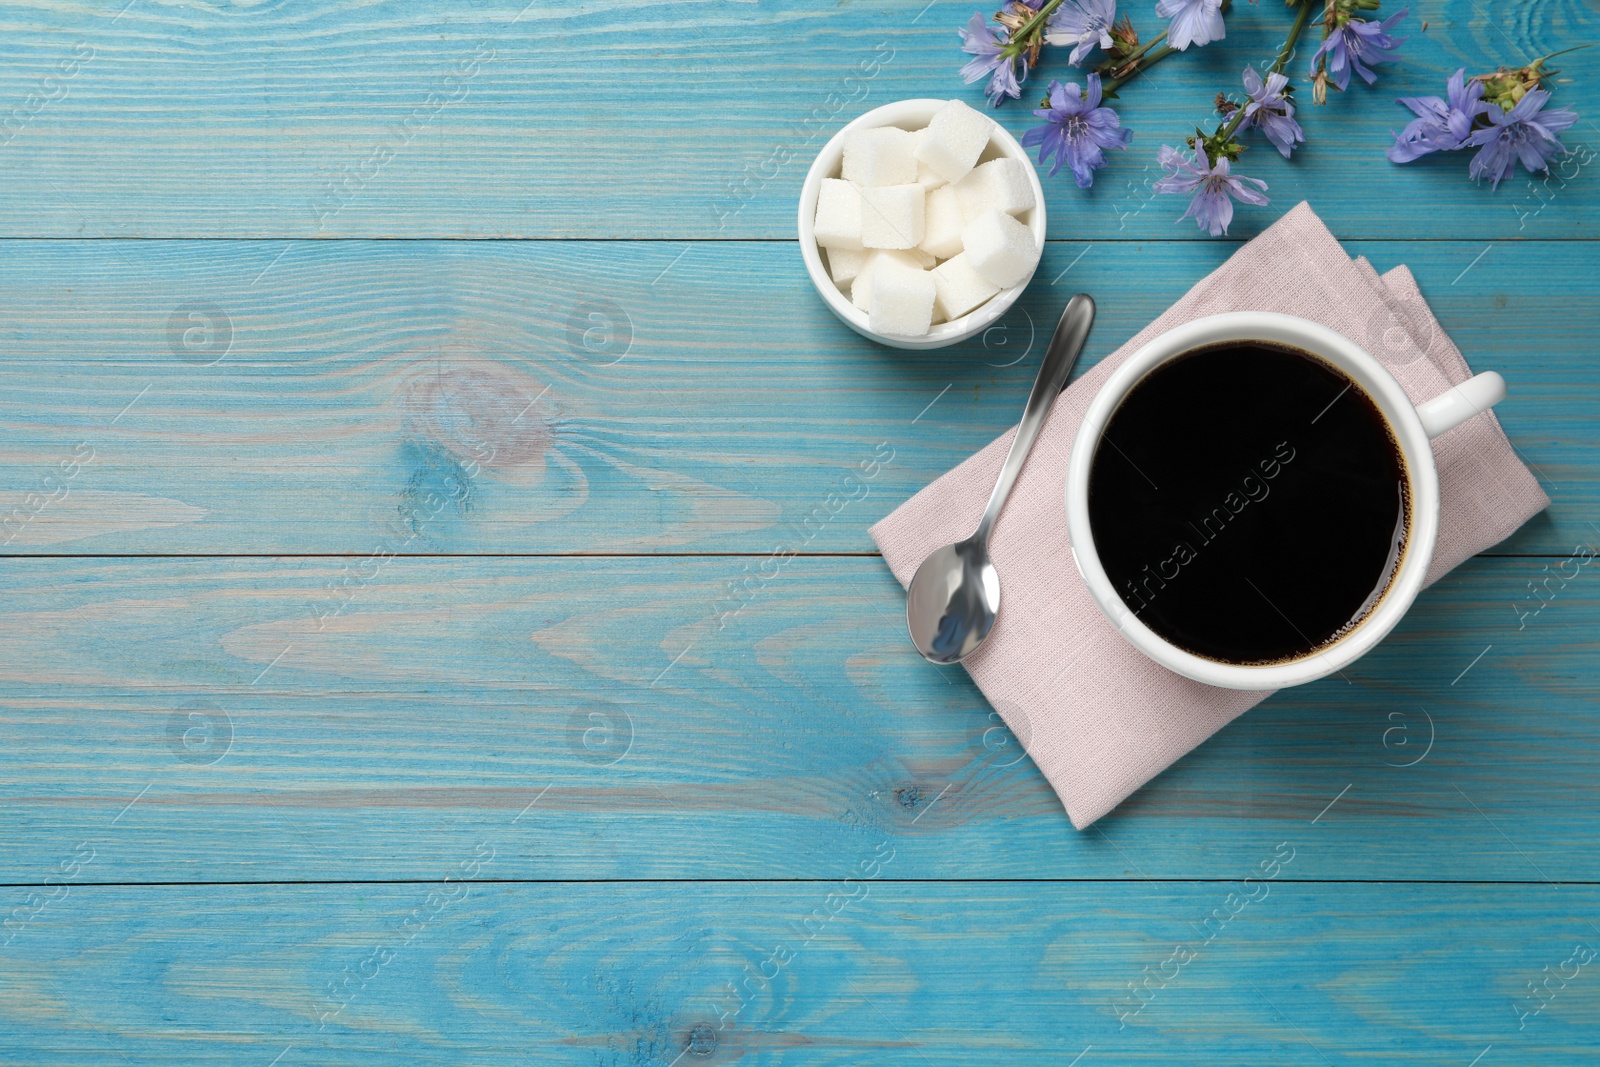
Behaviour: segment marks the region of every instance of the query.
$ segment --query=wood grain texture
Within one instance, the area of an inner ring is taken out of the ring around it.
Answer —
[[[1541,881],[1600,880],[1600,855],[1583,844],[1600,836],[1594,636],[1600,617],[1600,564],[1570,564],[1570,583],[1549,560],[1475,559],[1427,593],[1394,636],[1340,677],[1276,695],[1152,783],[1092,832],[1074,833],[1053,793],[961,672],[930,669],[905,642],[899,589],[876,558],[799,558],[732,598],[726,586],[756,572],[751,559],[393,559],[347,585],[352,560],[10,560],[0,571],[3,715],[0,719],[0,882],[38,883],[82,840],[98,852],[83,881],[109,882],[426,879],[485,828],[517,818],[533,837],[497,860],[496,877],[523,879],[841,878],[862,835],[893,842],[899,878],[1229,878],[1263,836],[1316,833],[1324,847],[1297,866],[1293,877]],[[1552,598],[1535,609],[1531,581]]]
[[[998,330],[941,353],[903,354],[867,344],[827,315],[794,253],[794,202],[811,155],[850,116],[900,97],[961,95],[956,29],[976,6],[944,0],[401,3],[0,3],[0,850],[0,1065],[208,1064],[1009,1065],[1576,1065],[1600,1054],[1600,946],[1600,667],[1594,547],[1600,546],[1600,370],[1595,369],[1600,49],[1563,57],[1557,98],[1583,115],[1553,176],[1475,188],[1459,155],[1397,168],[1381,159],[1403,95],[1438,93],[1449,71],[1518,62],[1597,37],[1594,4],[1567,0],[1444,0],[1413,8],[1403,64],[1301,116],[1310,141],[1291,163],[1258,145],[1240,168],[1271,183],[1272,208],[1240,212],[1232,241],[1207,241],[1150,187],[1157,147],[1187,135],[1245,60],[1274,50],[1289,19],[1281,4],[1234,4],[1226,43],[1162,65],[1116,105],[1136,136],[1087,193],[1047,178],[1051,240],[1032,291]],[[1405,262],[1467,359],[1510,380],[1501,420],[1554,501],[1549,512],[1439,584],[1350,676],[1283,692],[1227,728],[1083,835],[964,675],[923,664],[904,641],[901,594],[865,535],[870,523],[1013,423],[1053,316],[1071,291],[1092,291],[1102,312],[1084,365],[1103,357],[1299,199],[1381,269]],[[1025,99],[998,113],[1014,133],[1031,124]]]
[[[844,121],[875,105],[907,97],[953,96],[981,103],[978,88],[961,86],[958,28],[979,4],[940,0],[929,7],[881,0],[835,5],[783,0],[743,3],[679,0],[664,4],[526,2],[226,4],[120,1],[96,5],[4,4],[0,50],[0,172],[9,194],[0,203],[0,235],[66,237],[793,237],[796,194],[813,154]],[[1311,198],[1339,237],[1593,237],[1600,200],[1594,178],[1600,130],[1586,120],[1567,136],[1578,154],[1546,181],[1520,176],[1493,192],[1470,184],[1463,155],[1398,167],[1382,158],[1391,133],[1409,118],[1395,97],[1438,93],[1457,66],[1489,71],[1596,37],[1595,9],[1576,0],[1451,0],[1415,6],[1401,64],[1321,108],[1302,108],[1308,143],[1289,164],[1263,143],[1249,151],[1246,170],[1270,183],[1274,209],[1240,212],[1236,233],[1249,236],[1299,199]],[[1282,4],[1238,4],[1229,17],[1226,47],[1202,49],[1158,66],[1117,105],[1136,138],[1084,195],[1063,175],[1047,182],[1052,236],[1073,239],[1202,239],[1174,199],[1152,197],[1156,151],[1215,121],[1209,107],[1218,90],[1236,90],[1244,61],[1268,62],[1291,22]],[[1560,98],[1592,118],[1600,101],[1600,55],[1563,56]],[[1062,57],[1056,57],[998,117],[1014,133],[1034,124],[1029,110],[1050,77],[1074,77]],[[1147,38],[1160,23],[1143,7],[1133,13]]]
[[[36,1067],[94,1064],[458,1065],[679,1063],[965,1065],[1213,1063],[1289,1067],[1383,1063],[1459,1067],[1492,1045],[1495,1062],[1568,1067],[1600,1055],[1600,961],[1576,962],[1596,951],[1597,887],[1318,885],[1238,880],[1265,863],[1290,873],[1321,846],[1300,833],[1286,841],[1263,831],[1241,870],[1226,883],[1118,886],[893,883],[899,856],[866,838],[851,853],[881,875],[848,883],[489,886],[465,884],[75,888],[48,906],[6,947],[0,987],[0,1059]],[[488,878],[514,844],[515,831],[496,831],[463,846],[466,869]],[[1558,972],[1535,1015],[1526,986]],[[1141,1011],[1127,988],[1151,975]]]
[[[833,318],[815,294],[791,243],[9,241],[0,244],[0,359],[8,385],[0,404],[0,501],[23,513],[0,537],[3,553],[576,553],[769,552],[875,456],[886,459],[831,521],[807,528],[803,551],[870,552],[869,524],[1013,424],[1058,308],[1077,286],[1092,290],[1102,309],[1084,365],[1116,348],[1235,250],[1234,243],[1052,244],[1022,305],[983,337],[939,352],[904,354],[868,343]],[[1382,269],[1408,263],[1446,329],[1478,368],[1503,371],[1512,391],[1498,413],[1555,504],[1495,552],[1569,554],[1600,518],[1599,370],[1593,355],[1592,310],[1600,300],[1590,243],[1352,242]],[[92,457],[46,507],[24,506],[75,453]],[[1361,342],[1379,351],[1388,321],[1351,325]],[[1549,281],[1525,283],[1535,261]]]

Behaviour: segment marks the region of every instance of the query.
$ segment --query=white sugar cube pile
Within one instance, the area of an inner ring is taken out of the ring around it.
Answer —
[[[825,250],[831,280],[867,316],[873,332],[901,336],[924,336],[934,324],[961,318],[1030,275],[1041,255],[1029,227],[1017,218],[1037,207],[1027,163],[1005,156],[981,162],[996,127],[989,117],[959,101],[948,101],[922,131],[887,127],[855,131],[846,138],[840,177],[822,180],[813,231],[817,244]]]

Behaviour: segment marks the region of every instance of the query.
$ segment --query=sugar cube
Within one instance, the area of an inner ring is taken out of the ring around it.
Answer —
[[[853,250],[841,248],[828,248],[827,253],[827,261],[832,280],[841,287],[848,285],[859,274],[869,255],[865,250]]]
[[[1035,207],[1035,198],[1026,165],[1016,159],[1004,157],[980,164],[953,186],[960,199],[964,213],[969,220],[991,209],[1016,215]]]
[[[931,273],[936,287],[936,314],[947,320],[953,320],[971,311],[999,292],[1000,287],[991,283],[970,267],[965,253],[961,253],[935,268]]]
[[[915,141],[912,133],[895,127],[882,127],[855,131],[846,138],[843,151],[842,178],[869,187],[892,186],[915,183],[917,162],[913,152]]]
[[[932,268],[937,261],[932,256],[918,248],[900,250],[869,250],[869,254],[874,257],[890,259],[905,266],[921,269]]]
[[[949,181],[922,161],[918,160],[916,182],[924,187],[927,191],[945,186]],[[926,133],[926,129],[913,132],[914,146],[919,145]],[[915,146],[913,152],[915,155]]]
[[[904,336],[925,336],[931,325],[936,293],[935,283],[930,273],[883,257],[873,264],[871,289],[868,301],[869,326],[874,332]]]
[[[951,100],[935,113],[916,148],[916,159],[950,182],[957,182],[973,169],[988,144],[996,124],[989,117],[958,100]]]
[[[886,250],[868,249],[863,253],[864,260],[853,282],[851,293],[852,302],[861,310],[866,311],[872,287],[871,275],[876,264],[881,261],[888,261],[906,269],[923,270],[934,265],[933,258],[917,249],[897,250]]]
[[[992,284],[1004,288],[1018,284],[1031,274],[1038,261],[1040,252],[1028,227],[1009,215],[997,210],[989,210],[971,221],[963,230],[962,242],[967,263],[974,271]]]
[[[853,281],[850,290],[850,298],[853,305],[859,310],[867,313],[871,294],[873,267],[875,262],[870,252],[867,260]]]
[[[918,245],[924,237],[925,221],[925,194],[922,186],[913,183],[860,189],[861,205],[861,240],[864,247],[886,249],[909,249]]]
[[[961,235],[965,220],[958,195],[950,185],[932,190],[927,194],[925,206],[925,228],[924,237],[919,247],[924,251],[940,259],[950,259],[962,250]]]
[[[862,205],[859,191],[851,182],[835,179],[823,179],[818,194],[816,215],[813,234],[817,243],[823,247],[853,250],[862,250]]]

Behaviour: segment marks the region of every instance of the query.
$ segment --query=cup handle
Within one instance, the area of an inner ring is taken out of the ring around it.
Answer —
[[[1433,399],[1418,406],[1416,410],[1429,439],[1435,438],[1495,405],[1507,396],[1505,380],[1497,372],[1489,371],[1477,375]]]

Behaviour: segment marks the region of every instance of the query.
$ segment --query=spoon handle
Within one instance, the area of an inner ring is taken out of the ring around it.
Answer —
[[[1080,354],[1095,317],[1095,304],[1088,295],[1080,293],[1072,297],[1063,312],[1046,351],[1015,436],[981,521],[971,540],[986,541],[1031,451],[1040,430],[1056,398],[1064,386]]]

